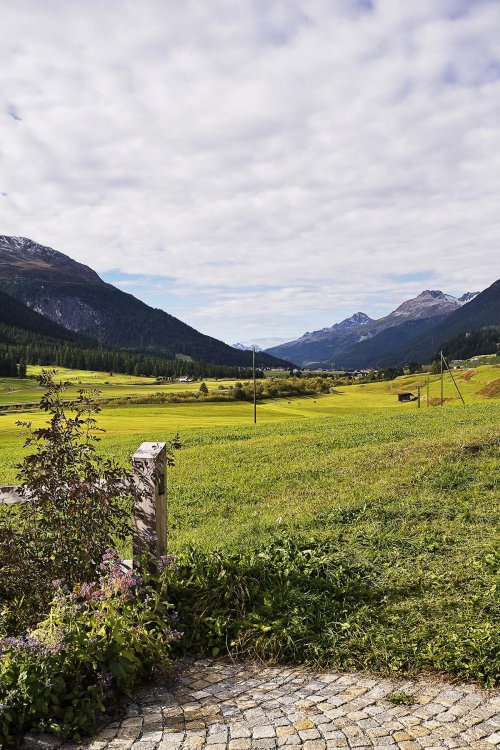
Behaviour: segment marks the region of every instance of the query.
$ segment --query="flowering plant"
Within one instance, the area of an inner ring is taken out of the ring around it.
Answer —
[[[130,471],[103,457],[95,449],[101,430],[97,427],[96,416],[100,409],[93,392],[79,391],[78,397],[71,402],[64,399],[65,383],[55,382],[53,371],[44,371],[37,379],[44,390],[39,407],[50,415],[47,425],[34,429],[29,421],[17,423],[27,431],[25,446],[32,450],[17,467],[21,493],[28,501],[17,505],[12,513],[0,525],[0,599],[9,604],[4,614],[3,630],[13,634],[32,627],[46,612],[52,596],[51,580],[60,579],[71,588],[77,583],[95,581],[102,555],[106,548],[125,540],[130,532],[130,510],[137,493]]]
[[[124,568],[115,551],[109,550],[102,557],[100,578],[95,583],[76,584],[71,591],[59,580],[54,581],[54,597],[47,618],[28,634],[21,637],[8,637],[0,641],[0,746],[8,745],[19,733],[28,729],[58,733],[62,736],[77,739],[87,732],[108,704],[120,693],[128,694],[139,679],[153,670],[164,670],[171,663],[170,652],[172,643],[183,635],[175,629],[176,616],[167,600],[164,573],[152,574],[150,564],[139,565],[134,571]],[[165,559],[165,568],[173,563]]]

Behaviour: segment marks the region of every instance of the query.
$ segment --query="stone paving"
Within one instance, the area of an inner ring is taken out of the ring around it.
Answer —
[[[325,750],[329,748],[377,748],[381,750],[433,750],[440,748],[487,750],[500,746],[500,697],[498,693],[489,694],[473,686],[420,679],[403,681],[377,678],[364,675],[326,672],[317,673],[297,668],[271,667],[217,660],[185,663],[175,680],[160,682],[140,691],[126,709],[126,719],[108,725],[90,740],[77,746],[85,750],[267,750],[291,746],[312,750]],[[397,705],[389,698],[396,693],[411,697],[415,701],[410,705]]]

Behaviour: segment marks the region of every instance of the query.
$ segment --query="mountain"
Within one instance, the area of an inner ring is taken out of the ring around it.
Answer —
[[[339,323],[312,332],[306,332],[298,341],[314,340],[312,339],[323,338],[326,334],[335,333],[333,334],[349,331],[374,321],[369,316],[362,312],[357,312],[350,317],[345,319]]]
[[[97,342],[62,327],[0,291],[0,377],[13,377],[26,374],[26,365],[42,365],[48,367],[88,370],[127,374],[153,376],[160,378],[177,378],[181,376],[199,377],[236,378],[251,376],[252,369],[242,370],[239,366],[216,365],[182,359],[170,360],[164,357],[103,347]]]
[[[241,351],[251,351],[255,350],[255,352],[263,352],[262,348],[256,345],[248,346],[242,343],[236,343],[232,345],[232,347]]]
[[[335,325],[311,332],[307,332],[298,339],[264,350],[272,355],[286,358],[301,366],[306,365],[311,362],[333,361],[337,354],[360,340],[358,330],[373,321],[363,313],[359,312]]]
[[[221,341],[205,335],[160,309],[153,308],[134,297],[105,282],[89,267],[73,260],[62,253],[23,237],[0,236],[0,289],[54,322],[110,347],[173,358],[181,356],[208,363],[247,367],[251,366],[251,354],[231,347]],[[290,363],[262,353],[259,358],[259,366],[289,367]]]
[[[307,333],[298,339],[266,350],[275,356],[285,357],[304,367],[311,362],[328,364],[347,369],[379,366],[379,360],[390,358],[394,350],[405,345],[408,340],[429,330],[449,316],[474,300],[477,292],[467,293],[459,298],[446,294],[439,290],[426,290],[417,296],[404,302],[388,315],[374,321],[363,313],[358,313],[335,325],[311,333]]]
[[[471,300],[463,304],[450,315],[426,331],[408,339],[400,345],[394,348],[390,355],[390,364],[402,364],[413,360],[422,363],[428,363],[435,355],[436,351],[452,338],[466,332],[479,331],[484,328],[500,326],[500,278],[481,293],[475,294]],[[381,366],[388,363],[388,358],[385,359]]]
[[[0,291],[0,325],[4,331],[5,327],[21,329],[45,336],[63,342],[79,342],[83,338],[74,332],[67,329],[29,308],[24,304],[4,293]],[[0,329],[0,342],[4,337]]]

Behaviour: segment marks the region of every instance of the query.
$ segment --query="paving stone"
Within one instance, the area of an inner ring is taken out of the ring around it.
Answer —
[[[299,736],[302,741],[319,739],[321,737],[320,732],[315,728],[311,728],[313,729],[302,730],[298,732]]]
[[[272,738],[276,736],[276,731],[274,727],[270,725],[260,725],[262,726],[257,726],[253,729],[252,736],[254,740],[269,738]]]
[[[275,738],[264,738],[260,739],[252,740],[251,748],[257,750],[274,750],[277,746],[277,742]]]
[[[236,739],[230,740],[229,745],[229,750],[249,750],[251,747],[251,740],[248,738],[240,738]]]
[[[138,691],[124,711],[124,720],[106,725],[92,738],[76,745],[64,744],[59,750],[219,750],[275,750],[288,747],[306,750],[328,750],[332,748],[394,750],[485,750],[500,749],[500,698],[468,685],[450,685],[443,682],[420,680],[380,680],[363,675],[330,673],[315,674],[306,670],[203,660],[183,664],[176,681],[166,680]],[[25,750],[55,750],[56,738],[45,739],[30,734]],[[415,705],[394,707],[387,698],[395,691],[414,695]]]

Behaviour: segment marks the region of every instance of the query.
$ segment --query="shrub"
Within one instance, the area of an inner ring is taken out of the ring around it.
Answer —
[[[107,552],[102,561],[100,578],[94,584],[78,584],[70,594],[58,581],[48,617],[26,636],[18,638],[4,638],[0,643],[0,747],[10,744],[19,733],[30,730],[56,733],[76,740],[91,729],[96,719],[119,693],[128,694],[139,679],[154,669],[164,669],[170,663],[169,652],[172,641],[180,637],[180,633],[172,628],[173,613],[161,578],[152,580],[145,564],[139,573],[123,570],[115,553]]]
[[[103,552],[129,534],[131,501],[135,491],[131,475],[111,460],[103,458],[96,453],[96,443],[99,439],[95,416],[100,410],[94,399],[95,392],[80,391],[76,400],[68,403],[61,398],[66,384],[54,382],[53,373],[45,371],[38,379],[45,390],[39,406],[51,416],[48,425],[34,430],[30,422],[18,422],[29,433],[24,445],[34,449],[18,466],[20,493],[28,500],[14,507],[0,530],[0,596],[4,604],[0,628],[10,633],[26,631],[46,611],[52,595],[51,581],[59,579],[70,588],[77,583],[92,581],[96,578]]]

